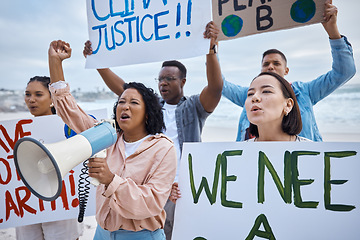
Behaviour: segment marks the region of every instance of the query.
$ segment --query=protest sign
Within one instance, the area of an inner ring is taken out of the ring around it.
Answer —
[[[78,193],[78,182],[82,167],[82,163],[64,176],[61,195],[56,200],[49,202],[39,199],[28,190],[24,185],[15,168],[13,151],[16,141],[23,137],[31,137],[46,144],[51,143],[55,143],[66,139],[64,133],[64,124],[60,118],[55,115],[46,116],[22,119],[10,120],[0,122],[0,229],[38,223],[77,218],[79,202]],[[95,187],[90,186],[88,203],[85,214],[88,215],[95,215]],[[89,113],[99,119],[107,118],[106,109],[101,110],[89,111]]]
[[[247,239],[358,239],[357,225],[360,220],[360,176],[357,171],[360,167],[360,143],[292,142],[269,142],[265,143],[241,142],[232,143],[185,143],[181,163],[179,177],[179,185],[182,197],[177,201],[175,213],[173,240],[185,239],[190,240]]]
[[[218,39],[221,40],[227,40],[242,37],[249,35],[272,31],[283,29],[287,29],[302,26],[321,22],[323,20],[324,6],[325,0],[259,0],[255,1],[251,0],[212,0],[212,9],[214,22],[218,25],[221,30]]]
[[[208,0],[179,0],[175,1],[161,0],[133,0],[111,1],[87,0],[87,11],[89,38],[92,43],[93,54],[87,57],[86,62],[86,68],[100,68],[168,60],[193,57],[206,54],[209,48],[209,41],[203,38],[203,34],[206,25],[211,19],[211,2]]]

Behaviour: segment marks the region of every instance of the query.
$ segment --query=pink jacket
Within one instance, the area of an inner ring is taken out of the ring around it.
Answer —
[[[176,153],[172,141],[162,134],[157,134],[144,140],[134,154],[125,159],[125,148],[122,135],[118,135],[117,141],[114,145],[107,149],[107,161],[110,169],[115,175],[113,180],[106,189],[101,183],[97,188],[96,195],[96,218],[99,225],[104,229],[111,231],[122,229],[134,231],[139,231],[143,229],[147,229],[153,231],[160,228],[163,228],[166,216],[164,206],[168,198],[175,175],[176,171]],[[81,132],[93,126],[94,120],[78,107],[67,86],[65,89],[55,89],[51,87],[52,99],[58,115],[62,118],[65,123],[76,132]]]

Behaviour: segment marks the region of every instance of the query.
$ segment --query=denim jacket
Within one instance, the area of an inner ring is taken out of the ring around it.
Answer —
[[[297,98],[301,114],[303,127],[301,133],[298,135],[314,141],[323,141],[316,123],[313,108],[315,104],[324,98],[351,79],[355,74],[356,70],[353,55],[353,51],[351,45],[345,36],[340,39],[330,39],[330,43],[333,61],[332,66],[332,70],[309,82],[293,82],[292,87]],[[249,126],[249,122],[246,115],[246,111],[244,108],[245,101],[247,97],[247,93],[248,87],[244,87],[228,82],[223,76],[224,84],[222,94],[224,96],[237,105],[243,108],[239,121],[237,138],[236,141],[241,141],[245,140],[245,136],[246,130]]]
[[[201,142],[201,135],[206,119],[211,113],[206,112],[200,101],[199,93],[198,95],[193,95],[189,97],[182,97],[180,101],[177,105],[175,112],[176,123],[178,131],[178,135],[180,147],[180,152],[182,152],[183,144],[185,142]],[[164,104],[164,102],[162,99],[161,103]]]

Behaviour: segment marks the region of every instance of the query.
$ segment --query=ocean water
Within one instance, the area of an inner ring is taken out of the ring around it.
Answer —
[[[335,133],[360,133],[360,84],[354,85],[345,85],[340,88],[315,105],[314,110],[316,119],[320,132]],[[242,108],[235,105],[224,97],[222,97],[218,106],[207,120],[205,126],[233,128],[237,130],[238,122]],[[109,118],[112,114],[112,107],[116,100],[117,99],[108,99],[106,100],[99,100],[92,102],[79,102],[79,105],[86,110],[106,108],[109,116]]]
[[[315,115],[319,126],[320,131],[334,132],[359,133],[360,135],[360,85],[345,85],[334,92],[314,106]]]

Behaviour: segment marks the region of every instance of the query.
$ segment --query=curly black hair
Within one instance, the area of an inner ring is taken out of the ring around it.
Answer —
[[[158,96],[152,88],[147,88],[144,84],[136,82],[131,82],[129,83],[125,83],[123,87],[124,87],[124,91],[128,89],[135,89],[139,92],[142,97],[145,104],[145,113],[147,118],[145,127],[148,134],[152,134],[153,135],[158,133],[162,133],[165,128],[165,124],[164,124],[162,108],[160,104]],[[116,110],[118,105],[118,101],[115,102],[113,109],[113,119],[115,120],[117,132],[121,131],[120,127],[117,122]]]

